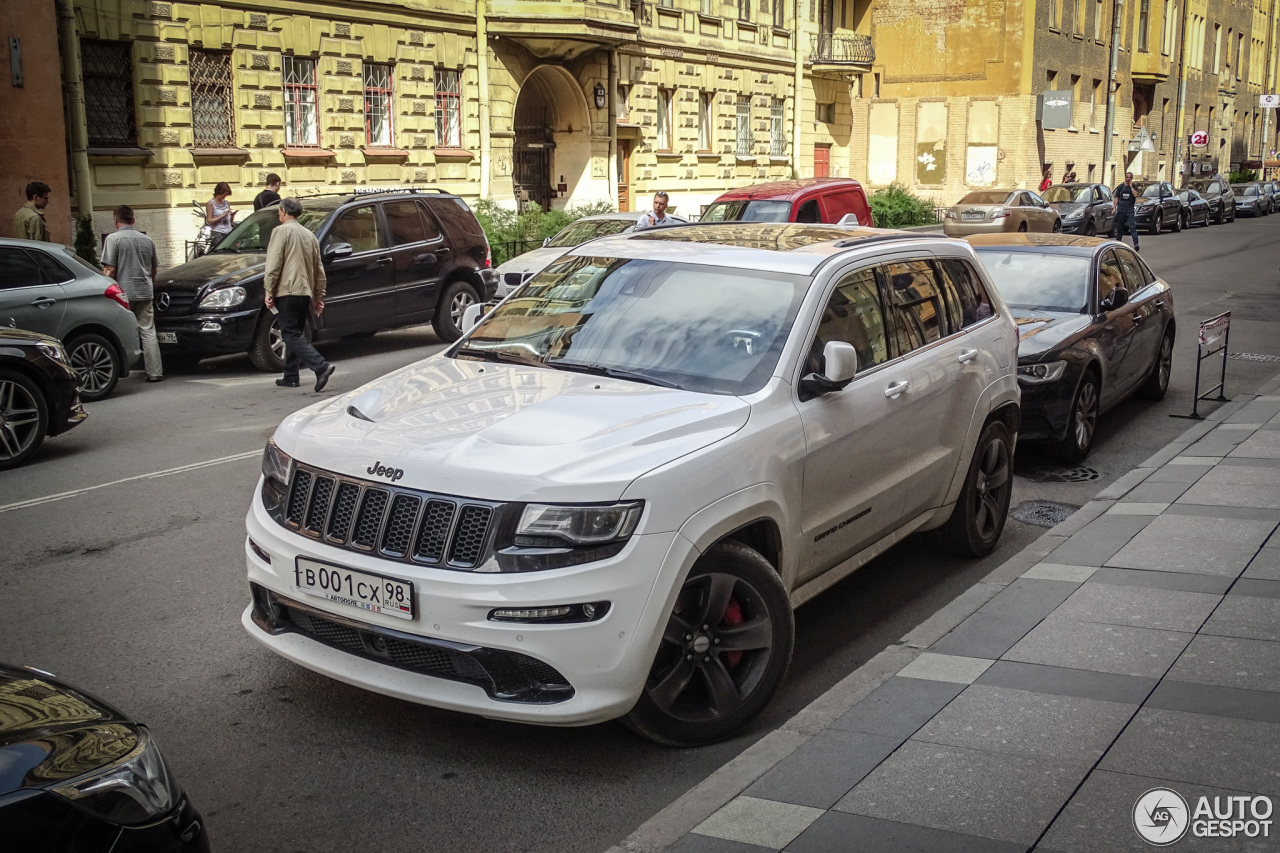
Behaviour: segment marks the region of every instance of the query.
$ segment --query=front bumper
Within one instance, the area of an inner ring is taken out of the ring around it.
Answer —
[[[251,345],[261,309],[256,307],[224,312],[205,311],[183,316],[169,317],[157,314],[156,321],[157,334],[171,333],[176,335],[176,343],[161,343],[162,358],[165,352],[209,355],[246,352]]]
[[[958,237],[994,233],[1003,233],[1009,230],[1012,217],[1002,217],[995,220],[986,219],[981,221],[975,220],[970,221],[949,219],[944,219],[943,230],[945,236]]]
[[[1071,420],[1072,408],[1079,372],[1073,364],[1069,363],[1066,370],[1056,382],[1040,384],[1018,383],[1021,390],[1021,425],[1018,435],[1020,441],[1060,441],[1065,435]]]
[[[1093,220],[1090,217],[1086,216],[1076,220],[1061,219],[1062,233],[1081,234],[1085,232],[1087,224]]]
[[[674,533],[634,535],[616,557],[565,569],[522,573],[458,571],[393,562],[333,547],[292,532],[273,521],[256,495],[247,517],[246,561],[254,599],[242,614],[242,624],[252,637],[293,662],[348,684],[413,702],[500,719],[555,725],[587,725],[615,718],[628,712],[641,693],[666,619],[670,588],[680,572],[670,570],[693,560],[694,546]],[[294,584],[295,559],[299,556],[338,566],[390,576],[414,583],[414,619],[410,620],[348,607],[299,591]],[[489,621],[488,615],[495,607],[543,607],[586,602],[610,602],[607,614],[593,622],[546,624]],[[263,612],[273,606],[284,608],[285,613]],[[256,553],[254,545],[271,558],[269,562]]]

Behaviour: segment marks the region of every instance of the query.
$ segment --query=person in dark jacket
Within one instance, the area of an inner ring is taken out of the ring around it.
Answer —
[[[1113,193],[1113,208],[1115,215],[1113,235],[1116,239],[1121,239],[1126,231],[1131,235],[1135,252],[1139,247],[1139,239],[1135,211],[1136,200],[1138,196],[1136,189],[1132,186],[1133,176],[1132,172],[1125,172],[1125,182],[1116,187]]]
[[[279,202],[280,198],[279,191],[282,181],[279,175],[275,173],[269,173],[266,177],[265,184],[266,188],[255,197],[253,204],[254,210],[257,211],[272,204]]]

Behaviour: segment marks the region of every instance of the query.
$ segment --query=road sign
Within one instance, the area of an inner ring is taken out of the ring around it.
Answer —
[[[1259,108],[1280,108],[1280,94],[1264,94],[1259,96]]]
[[[1209,141],[1209,135],[1207,131],[1194,131],[1191,136],[1191,146],[1199,148],[1203,148],[1207,146]]]

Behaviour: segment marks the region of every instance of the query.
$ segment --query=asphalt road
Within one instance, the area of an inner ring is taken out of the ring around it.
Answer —
[[[739,737],[713,747],[682,751],[650,746],[614,723],[579,729],[550,729],[488,721],[368,694],[289,664],[249,639],[238,622],[247,594],[243,562],[243,519],[258,472],[260,449],[279,419],[319,397],[305,389],[280,389],[241,358],[231,356],[149,386],[136,373],[69,435],[49,441],[35,463],[0,476],[0,660],[39,666],[122,706],[150,723],[177,774],[206,818],[217,851],[596,851],[605,849],[1036,538],[1044,529],[1010,520],[998,552],[979,562],[940,556],[911,539],[805,606],[797,613],[797,650],[787,681],[769,708]],[[1083,482],[1043,482],[1064,472],[1034,448],[1020,448],[1014,502],[1048,499],[1079,506],[1190,425],[1167,415],[1191,411],[1195,323],[1223,310],[1233,310],[1232,350],[1277,358],[1228,362],[1227,394],[1248,392],[1280,371],[1280,282],[1279,216],[1142,239],[1145,258],[1175,287],[1179,332],[1171,391],[1161,404],[1127,402],[1105,417]],[[440,349],[428,327],[321,346],[340,367],[329,387],[340,392]]]

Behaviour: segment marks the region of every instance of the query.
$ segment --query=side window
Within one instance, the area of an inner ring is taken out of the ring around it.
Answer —
[[[427,237],[418,205],[412,199],[403,201],[388,202],[383,205],[383,212],[386,219],[390,246],[397,246],[425,241]]]
[[[55,284],[61,284],[75,279],[75,275],[62,264],[44,252],[32,249],[29,253],[34,257],[44,274],[46,283]]]
[[[1115,253],[1118,257],[1125,283],[1131,294],[1135,294],[1146,286],[1147,282],[1144,273],[1135,257],[1129,251],[1117,249]]]
[[[331,229],[326,240],[327,244],[344,243],[350,244],[354,253],[358,253],[376,250],[382,246],[379,231],[375,206],[369,205],[344,212]]]
[[[968,262],[960,259],[947,258],[939,261],[943,284],[948,300],[953,329],[972,325],[993,315],[994,309],[980,277]]]
[[[874,272],[869,268],[848,275],[836,286],[825,309],[807,360],[806,374],[822,370],[822,353],[827,342],[842,341],[851,344],[858,353],[858,373],[885,362],[888,358],[884,319]]]
[[[798,210],[796,215],[795,222],[800,223],[817,223],[821,221],[821,217],[817,199],[812,199],[802,204]]]
[[[1118,286],[1123,286],[1123,274],[1113,251],[1107,251],[1100,262],[1098,280],[1098,299],[1100,303],[1108,297],[1113,289]]]
[[[428,207],[419,201],[418,206],[421,214],[421,218],[426,232],[426,239],[429,241],[438,239],[441,235],[439,224],[431,213]]]
[[[11,289],[41,285],[44,281],[39,267],[29,254],[17,248],[0,248],[0,289]]]
[[[1101,194],[1102,201],[1109,201],[1114,200],[1110,188],[1101,185],[1098,189]]]
[[[1209,194],[1213,194],[1221,192],[1221,188],[1217,182],[1212,182],[1207,186],[1207,191]]]
[[[939,340],[948,333],[944,306],[940,289],[929,261],[909,261],[885,265],[881,269],[885,279],[897,354],[901,355]]]
[[[427,208],[433,212],[443,227],[444,232],[453,239],[457,239],[458,234],[466,234],[478,238],[483,236],[483,232],[474,216],[463,200],[455,198],[444,198],[436,199],[428,199]]]

